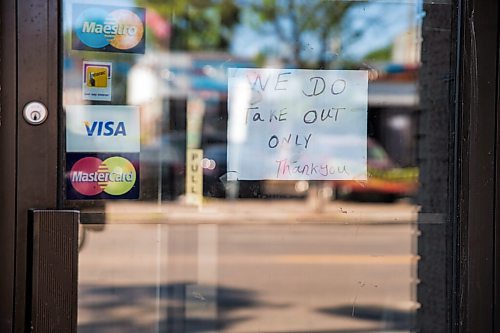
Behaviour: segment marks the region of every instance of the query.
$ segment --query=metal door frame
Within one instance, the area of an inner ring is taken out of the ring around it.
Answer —
[[[55,0],[2,0],[0,9],[1,21],[1,75],[2,121],[0,129],[0,155],[2,162],[2,173],[0,179],[0,188],[2,201],[0,211],[0,294],[4,298],[0,304],[0,332],[26,332],[29,328],[30,301],[28,296],[31,288],[28,259],[28,209],[33,208],[57,208],[58,182],[58,129],[59,85],[58,81],[59,63],[59,12],[59,3]],[[26,123],[21,115],[24,105],[33,100],[39,101],[45,104],[49,111],[48,119],[41,125],[33,126]]]
[[[0,2],[0,32],[1,36],[0,51],[0,120],[0,158],[1,162],[0,173],[0,196],[1,200],[0,207],[0,271],[4,272],[0,277],[0,294],[2,298],[0,305],[0,332],[12,332],[14,326],[13,322],[15,249],[16,192],[16,146],[17,142],[16,135],[17,122],[15,109],[17,105],[16,63],[17,64],[16,54],[17,41],[16,34],[16,19],[15,14],[16,8],[15,1],[5,0]],[[5,82],[10,82],[9,86]]]
[[[458,232],[456,254],[457,273],[454,298],[460,303],[457,321],[454,326],[459,328],[459,332],[495,332],[499,331],[498,304],[499,300],[498,287],[500,287],[498,265],[499,230],[496,228],[497,220],[496,212],[500,212],[498,189],[500,185],[497,178],[500,153],[498,143],[499,137],[498,96],[499,82],[498,78],[499,18],[499,4],[496,0],[486,1],[475,0],[463,2],[461,9],[461,28],[459,51],[459,82],[457,92],[457,110],[459,135],[456,145],[459,151],[457,163],[459,167],[458,192]]]

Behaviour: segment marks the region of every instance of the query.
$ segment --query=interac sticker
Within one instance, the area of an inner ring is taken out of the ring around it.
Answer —
[[[203,150],[199,149],[187,149],[186,160],[186,202],[191,204],[198,205],[202,205],[203,193],[203,173],[202,166]]]
[[[365,70],[317,70],[228,68],[228,180],[347,180],[352,179],[365,180],[367,176],[367,120],[368,76]]]
[[[83,61],[83,80],[82,90],[83,94],[82,98],[85,100],[100,101],[111,101],[112,83],[112,64],[107,62],[95,62]]]

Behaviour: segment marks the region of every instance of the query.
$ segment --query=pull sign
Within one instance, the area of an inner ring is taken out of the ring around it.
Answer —
[[[44,104],[34,101],[25,105],[23,112],[24,119],[30,124],[33,125],[39,125],[46,121],[48,115],[48,111]]]

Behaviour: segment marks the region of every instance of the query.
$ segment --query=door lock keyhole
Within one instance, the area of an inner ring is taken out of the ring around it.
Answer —
[[[33,111],[31,114],[31,119],[34,121],[36,121],[40,119],[40,113],[37,111]]]
[[[28,103],[24,108],[23,113],[24,118],[29,124],[34,125],[39,125],[46,121],[48,115],[48,111],[46,107],[42,103],[33,101],[35,102],[33,102]]]

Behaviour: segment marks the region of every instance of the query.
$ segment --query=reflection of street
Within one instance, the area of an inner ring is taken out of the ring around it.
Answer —
[[[369,332],[408,331],[412,327],[415,281],[415,227],[411,224],[417,209],[408,203],[388,204],[368,204],[331,202],[320,212],[312,211],[305,201],[210,201],[201,211],[180,205],[170,204],[154,209],[145,204],[107,206],[108,222],[103,232],[88,233],[88,241],[80,254],[79,332],[264,332]],[[140,210],[146,212],[139,217]]]
[[[320,198],[316,196],[311,198],[307,201],[301,200],[257,200],[253,199],[245,200],[209,200],[201,207],[190,206],[169,202],[162,202],[161,206],[150,202],[115,202],[106,204],[107,223],[160,223],[189,224],[198,223],[235,224],[239,225],[244,222],[259,223],[267,224],[272,223],[286,224],[293,223],[308,223],[312,222],[334,224],[398,223],[411,223],[417,220],[418,207],[403,201],[395,204],[369,203],[361,203],[342,201],[330,201],[326,198]]]

